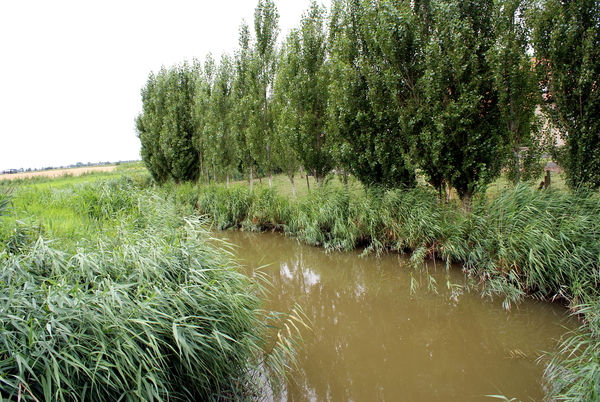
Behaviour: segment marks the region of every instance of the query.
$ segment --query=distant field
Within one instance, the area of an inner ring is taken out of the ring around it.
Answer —
[[[53,178],[62,176],[67,174],[75,176],[78,176],[85,173],[94,172],[108,172],[112,171],[116,169],[116,165],[110,165],[108,166],[97,166],[76,168],[62,169],[58,169],[38,171],[27,172],[11,174],[4,174],[0,175],[0,180],[5,180],[22,179],[40,176]]]

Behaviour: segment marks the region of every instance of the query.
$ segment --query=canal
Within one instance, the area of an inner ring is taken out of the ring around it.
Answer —
[[[485,395],[503,395],[523,401],[543,400],[544,351],[554,351],[558,339],[577,324],[560,305],[528,299],[510,311],[504,309],[500,300],[485,299],[476,291],[470,292],[446,284],[465,285],[466,280],[458,265],[447,270],[444,263],[428,263],[424,268],[427,274],[417,273],[407,265],[407,256],[393,253],[376,256],[361,257],[359,251],[345,253],[331,252],[303,244],[279,234],[227,231],[218,233],[218,237],[225,238],[235,246],[235,253],[249,276],[259,270],[267,274],[271,281],[266,309],[287,312],[298,303],[310,321],[311,331],[303,331],[303,345],[299,352],[298,368],[292,371],[282,401],[495,401]]]

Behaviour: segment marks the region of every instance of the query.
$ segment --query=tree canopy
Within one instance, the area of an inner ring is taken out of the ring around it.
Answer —
[[[232,57],[224,54],[217,63],[209,54],[204,63],[185,63],[151,74],[142,92],[143,110],[135,121],[142,148],[142,158],[156,181],[221,180],[244,173],[251,179],[283,170],[292,180],[299,165],[321,182],[332,171],[351,173],[367,186],[412,187],[421,176],[439,191],[452,187],[465,202],[505,171],[512,181],[536,179],[541,171],[542,142],[537,118],[539,106],[560,131],[566,145],[555,152],[571,186],[600,187],[600,99],[598,85],[600,74],[600,7],[596,1],[587,0],[531,2],[527,0],[333,0],[330,11],[313,1],[298,25],[279,42],[278,10],[272,0],[260,0],[254,14],[253,32],[246,23],[241,24],[239,46]]]

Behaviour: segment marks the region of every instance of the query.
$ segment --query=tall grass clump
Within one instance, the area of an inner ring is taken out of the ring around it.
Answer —
[[[271,230],[283,231],[284,224],[290,221],[293,213],[293,210],[289,200],[279,195],[274,188],[260,187],[252,193],[251,202],[248,208],[246,219],[242,222],[242,226],[246,229],[258,231]]]
[[[518,186],[514,189],[506,191],[493,201],[481,203],[473,207],[473,212],[458,223],[454,232],[444,243],[443,252],[449,258],[463,263],[467,272],[479,282],[485,283],[487,292],[506,295],[507,305],[527,295],[532,295],[547,299],[561,298],[576,305],[598,297],[600,286],[600,201],[595,193],[571,193],[555,191],[539,191],[527,186]]]
[[[356,247],[359,236],[355,222],[352,215],[351,196],[349,192],[343,188],[326,184],[319,188],[312,190],[308,196],[297,205],[294,216],[286,225],[286,232],[295,235],[301,240],[311,245],[322,246],[329,250],[333,249],[342,250],[350,250]]]
[[[438,200],[436,192],[429,188],[418,187],[413,189],[388,191],[384,196],[381,211],[381,218],[385,225],[384,241],[391,248],[397,250],[409,250],[424,256],[435,258],[439,242],[444,240],[453,222],[454,212]]]
[[[554,354],[545,371],[545,377],[547,381],[548,394],[549,400],[573,402],[595,402],[600,400],[600,299],[580,307],[579,313],[584,315],[588,324],[575,332],[565,340],[561,342],[558,353]]]
[[[260,367],[263,343],[261,329],[267,328],[258,311],[260,304],[258,294],[251,289],[256,285],[239,272],[229,256],[211,244],[207,233],[192,220],[184,227],[166,234],[156,230],[123,234],[117,238],[98,238],[93,248],[69,254],[55,249],[41,239],[28,249],[13,255],[3,252],[0,258],[0,303],[3,313],[0,317],[1,336],[0,341],[0,395],[8,400],[79,401],[126,401],[209,400],[237,393],[240,397],[254,386],[250,381]]]
[[[4,242],[0,244],[0,379],[0,399],[30,401],[134,401],[255,400],[268,387],[276,390],[293,353],[295,327],[269,318],[260,308],[261,287],[240,272],[230,253],[213,239],[198,217],[183,218],[179,204],[159,191],[140,190],[132,183],[118,179],[113,183],[99,183],[78,188],[42,191],[52,201],[58,193],[65,213],[76,207],[88,219],[99,222],[103,229],[89,232],[89,237],[70,239],[71,243],[44,241],[40,235],[12,249]],[[16,191],[15,202],[22,196],[32,196],[32,192]],[[276,342],[268,341],[274,325]],[[132,210],[137,217],[126,219]],[[90,208],[91,200],[99,204]]]
[[[303,198],[291,200],[278,194],[276,190],[269,188],[258,188],[251,192],[247,187],[237,186],[230,188],[223,186],[213,185],[202,188],[198,200],[198,211],[208,216],[219,229],[238,228],[249,230],[281,230],[311,245],[322,246],[328,250],[351,250],[360,245],[377,252],[389,249],[404,251],[422,249],[424,256],[436,256],[435,250],[452,220],[450,210],[440,205],[435,192],[424,188],[403,190],[365,189],[348,189],[330,182],[314,189]]]
[[[11,191],[10,187],[5,189],[0,190],[0,217],[1,217],[8,214],[8,211],[11,204]]]
[[[125,217],[137,212],[137,198],[132,179],[126,176],[121,177],[121,178],[99,182],[85,183],[75,186],[74,191],[76,195],[73,200],[73,206],[76,211],[87,216],[97,222],[108,221]]]
[[[252,193],[248,188],[241,186],[233,186],[229,188],[217,185],[212,185],[204,187],[200,193],[198,200],[198,209],[199,213],[209,216],[216,225],[218,229],[239,228],[247,218],[250,207],[252,203]]]

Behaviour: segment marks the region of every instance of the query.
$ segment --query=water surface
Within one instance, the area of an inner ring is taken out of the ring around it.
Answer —
[[[273,284],[266,308],[286,313],[297,302],[311,321],[313,331],[303,331],[304,345],[300,352],[298,369],[292,373],[283,401],[497,401],[484,395],[502,395],[523,401],[542,400],[544,395],[542,381],[544,363],[537,360],[543,351],[555,350],[557,340],[576,323],[569,319],[564,309],[555,304],[529,300],[508,312],[501,307],[501,300],[483,300],[477,292],[460,294],[447,288],[447,280],[455,284],[465,284],[465,278],[458,266],[446,271],[444,263],[428,264],[426,268],[437,283],[437,293],[431,290],[429,276],[415,273],[407,264],[407,257],[396,254],[359,257],[360,252],[338,253],[304,245],[278,234],[227,231],[219,233],[236,246],[236,254],[251,276],[257,268],[269,275]],[[421,284],[419,290],[411,293],[411,272],[415,282]]]

